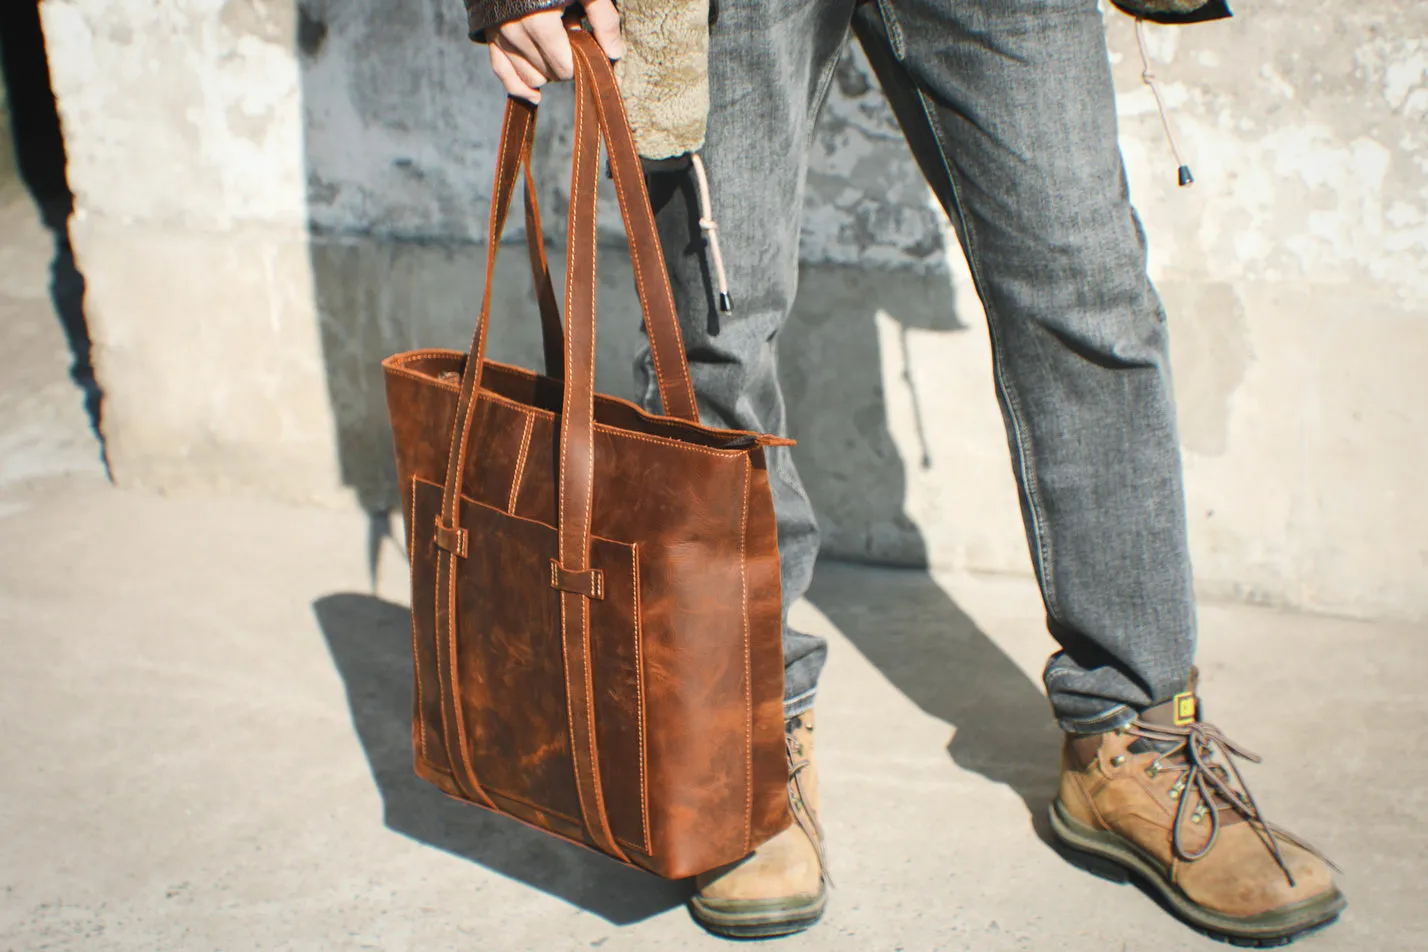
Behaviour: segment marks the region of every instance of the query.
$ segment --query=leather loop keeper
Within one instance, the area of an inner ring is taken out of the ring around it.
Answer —
[[[466,558],[468,554],[468,531],[464,528],[449,528],[442,525],[438,518],[435,527],[435,541],[437,546],[459,558]]]
[[[597,600],[604,600],[604,581],[603,572],[597,568],[579,572],[572,572],[561,567],[557,559],[551,559],[551,587],[558,590],[582,595]]]

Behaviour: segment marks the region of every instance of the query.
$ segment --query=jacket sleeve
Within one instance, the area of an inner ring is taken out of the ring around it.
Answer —
[[[1110,0],[1118,9],[1135,17],[1162,24],[1187,24],[1227,18],[1233,15],[1226,0]]]
[[[574,0],[465,0],[468,15],[469,33],[471,39],[478,42],[485,42],[485,31],[537,12],[548,10],[562,10]]]

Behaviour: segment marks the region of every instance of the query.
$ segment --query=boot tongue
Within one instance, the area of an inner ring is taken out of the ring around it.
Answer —
[[[1167,741],[1154,741],[1140,736],[1129,745],[1128,749],[1132,754],[1155,753],[1165,753],[1171,750],[1177,745],[1173,742]]]
[[[1169,700],[1140,712],[1138,722],[1155,727],[1186,727],[1203,719],[1200,701],[1197,694],[1198,682],[1198,669],[1193,667],[1185,688]],[[1175,741],[1153,741],[1143,737],[1138,739],[1129,747],[1133,753],[1164,752],[1176,746]]]
[[[1204,720],[1198,692],[1198,669],[1192,667],[1190,676],[1183,690],[1167,701],[1141,712],[1136,722],[1151,727],[1184,729]],[[1246,816],[1242,807],[1232,804],[1218,791],[1212,790],[1207,805],[1219,810],[1220,824],[1227,825],[1245,822]],[[1164,754],[1182,745],[1186,741],[1178,739],[1163,741],[1138,736],[1128,749],[1134,754],[1151,753]],[[1190,766],[1190,758],[1184,749],[1172,756],[1160,759],[1166,768],[1185,770]],[[1213,761],[1202,761],[1202,767],[1228,783],[1231,777],[1223,766]]]

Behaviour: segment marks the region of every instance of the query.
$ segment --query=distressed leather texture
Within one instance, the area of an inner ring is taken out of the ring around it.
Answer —
[[[527,222],[539,217],[528,182],[535,108],[516,99],[507,102],[490,223],[485,298],[469,356],[439,348],[397,354],[383,363],[411,556],[415,684],[413,738],[416,772],[445,792],[665,877],[684,878],[738,860],[787,826],[779,559],[764,447],[779,441],[763,435],[701,426],[642,173],[610,67],[589,35],[572,28],[576,67],[576,118],[563,329],[537,228],[527,230],[548,361],[546,375],[484,359],[495,255],[519,174],[527,172]],[[668,417],[651,416],[628,402],[594,393],[596,202],[601,137],[608,151]]]

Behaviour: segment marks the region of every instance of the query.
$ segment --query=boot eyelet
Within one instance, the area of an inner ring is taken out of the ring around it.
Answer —
[[[1171,788],[1168,792],[1168,797],[1173,800],[1179,800],[1182,791],[1178,788]]]
[[[1127,759],[1125,755],[1117,755],[1111,758],[1110,763],[1114,767],[1118,767],[1123,765]]]
[[[1147,777],[1153,779],[1158,776],[1162,769],[1160,765],[1156,763],[1152,763],[1145,771]]]

